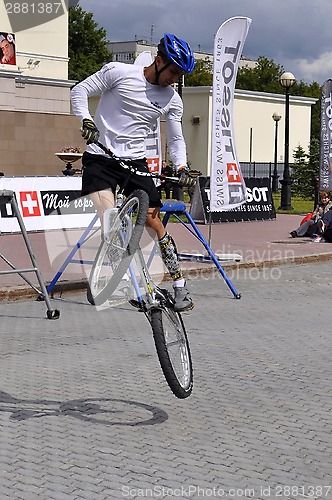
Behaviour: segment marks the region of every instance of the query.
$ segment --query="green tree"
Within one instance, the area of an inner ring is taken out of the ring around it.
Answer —
[[[185,74],[185,86],[211,86],[213,82],[213,75],[212,62],[207,58],[205,59],[201,59],[197,60],[195,66],[194,71],[190,74]]]
[[[68,78],[74,80],[80,81],[98,70],[110,59],[111,55],[107,47],[106,30],[99,28],[97,24],[93,19],[93,14],[85,11],[79,6],[69,8],[69,32],[68,36],[69,50]]]
[[[255,67],[252,68],[247,66],[240,67],[238,71],[236,84],[236,88],[239,89],[263,92],[278,93],[284,93],[279,83],[279,78],[284,71],[284,67],[263,56],[261,56],[257,59]]]
[[[254,68],[245,67],[239,68],[236,83],[236,88],[254,91],[267,92],[281,94],[286,93],[279,82],[279,78],[284,71],[284,67],[262,56],[257,59],[257,63]],[[313,82],[309,85],[302,81],[296,82],[289,92],[293,95],[307,97],[317,98],[319,100],[312,106],[311,121],[311,137],[319,140],[320,130],[320,100],[321,90],[320,86],[317,82]]]
[[[315,199],[315,194],[316,180],[319,174],[319,163],[320,149],[319,142],[316,138],[312,138],[309,147],[309,153],[305,152],[302,146],[299,145],[293,154],[294,162],[292,165],[292,193],[297,196],[307,199]]]

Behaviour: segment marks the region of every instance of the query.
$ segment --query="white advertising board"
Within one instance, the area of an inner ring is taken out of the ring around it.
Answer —
[[[81,197],[81,177],[58,177],[0,177],[0,195],[3,190],[13,191],[27,231],[79,228],[86,228],[91,222],[96,213],[93,203],[88,196]],[[11,203],[7,203],[0,198],[0,233],[21,232],[16,218],[12,211]]]

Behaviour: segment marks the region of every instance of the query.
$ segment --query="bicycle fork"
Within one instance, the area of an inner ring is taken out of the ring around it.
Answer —
[[[141,248],[139,247],[134,256],[134,259],[139,272],[140,282],[143,288],[143,295],[142,293],[133,268],[132,263],[130,266],[130,271],[132,282],[134,286],[136,294],[140,309],[145,312],[154,307],[160,307],[160,298],[167,300],[166,299],[156,286],[153,281],[147,266],[145,262]],[[159,298],[157,298],[157,293],[162,296]]]

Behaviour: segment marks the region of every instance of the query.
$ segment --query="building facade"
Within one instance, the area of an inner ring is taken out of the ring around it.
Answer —
[[[278,162],[284,162],[285,112],[285,96],[281,94],[274,94],[241,90],[235,90],[233,112],[233,124],[235,140],[235,147],[239,162],[247,163],[251,162],[264,163],[274,162],[275,134],[275,122],[272,117],[275,112],[281,116],[277,131],[277,156]],[[193,168],[201,171],[208,176],[210,172],[212,105],[212,87],[185,87],[183,91],[184,110],[183,123],[183,128],[188,150],[188,160]],[[306,152],[310,142],[311,106],[316,103],[316,99],[303,97],[297,97],[290,95],[290,112],[289,121],[290,125],[289,146],[290,164],[292,160],[292,153],[300,144]]]
[[[37,26],[21,26],[22,18],[13,16],[14,11],[8,10],[14,4],[0,3],[0,33],[15,34],[16,65],[0,64],[0,123],[1,127],[0,144],[1,171],[6,175],[60,175],[63,166],[54,153],[66,146],[79,143],[84,148],[84,143],[79,134],[79,123],[75,117],[71,116],[70,101],[70,88],[74,82],[68,81],[68,13],[66,2],[56,2],[58,11],[50,12],[43,18],[46,22]],[[30,8],[30,4],[17,3],[15,9]],[[49,3],[49,10],[56,4]],[[32,16],[27,16],[27,23]]]
[[[80,122],[71,114],[70,101],[70,88],[75,82],[68,80],[68,16],[65,0],[62,0],[62,13],[45,23],[14,30],[9,14],[5,11],[5,4],[0,4],[1,32],[15,33],[16,65],[0,64],[0,156],[1,160],[0,169],[6,175],[61,175],[63,165],[55,155],[62,147],[75,146],[84,150],[85,144],[79,133]],[[236,144],[239,160],[244,162],[249,161],[266,162],[273,161],[274,123],[271,116],[275,111],[284,117],[284,96],[242,91],[235,91],[234,120]],[[211,134],[211,87],[189,87],[183,89],[184,112],[183,123],[184,133],[188,148],[188,158],[193,168],[209,173],[210,140]],[[313,99],[290,97],[290,151],[299,145],[307,149],[310,137],[310,116]],[[115,60],[132,63],[141,52],[152,51],[153,56],[156,52],[156,46],[142,41],[112,42],[109,46]],[[163,157],[167,158],[167,145],[162,122]],[[279,144],[282,149],[284,120],[280,119]],[[198,59],[212,58],[211,54],[197,52],[194,56]],[[96,107],[98,99],[94,97],[91,101],[92,112]],[[244,59],[241,64],[255,64]],[[281,162],[283,153],[281,148],[278,157]]]
[[[138,56],[143,52],[147,51],[151,52],[152,56],[155,56],[157,52],[157,44],[153,44],[144,39],[139,39],[141,40],[136,40],[115,42],[111,42],[108,44],[108,48],[112,55],[112,60],[119,62],[129,63],[133,64]],[[213,55],[210,53],[195,51],[194,54],[196,60],[207,60],[213,64]],[[240,62],[240,66],[254,67],[256,63],[254,61],[244,58]]]

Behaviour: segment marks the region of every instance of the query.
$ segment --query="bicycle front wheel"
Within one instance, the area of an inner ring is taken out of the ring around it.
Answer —
[[[180,314],[175,312],[171,307],[161,306],[150,310],[148,314],[152,329],[156,348],[160,364],[168,385],[176,397],[183,399],[191,395],[193,385],[193,373],[191,356],[189,344],[183,321]]]
[[[95,305],[100,305],[108,300],[116,289],[128,268],[133,257],[138,247],[145,225],[149,204],[149,199],[147,193],[141,190],[136,190],[129,196],[119,210],[115,218],[111,223],[109,233],[105,235],[97,253],[95,260],[90,273],[87,296],[89,302]]]

